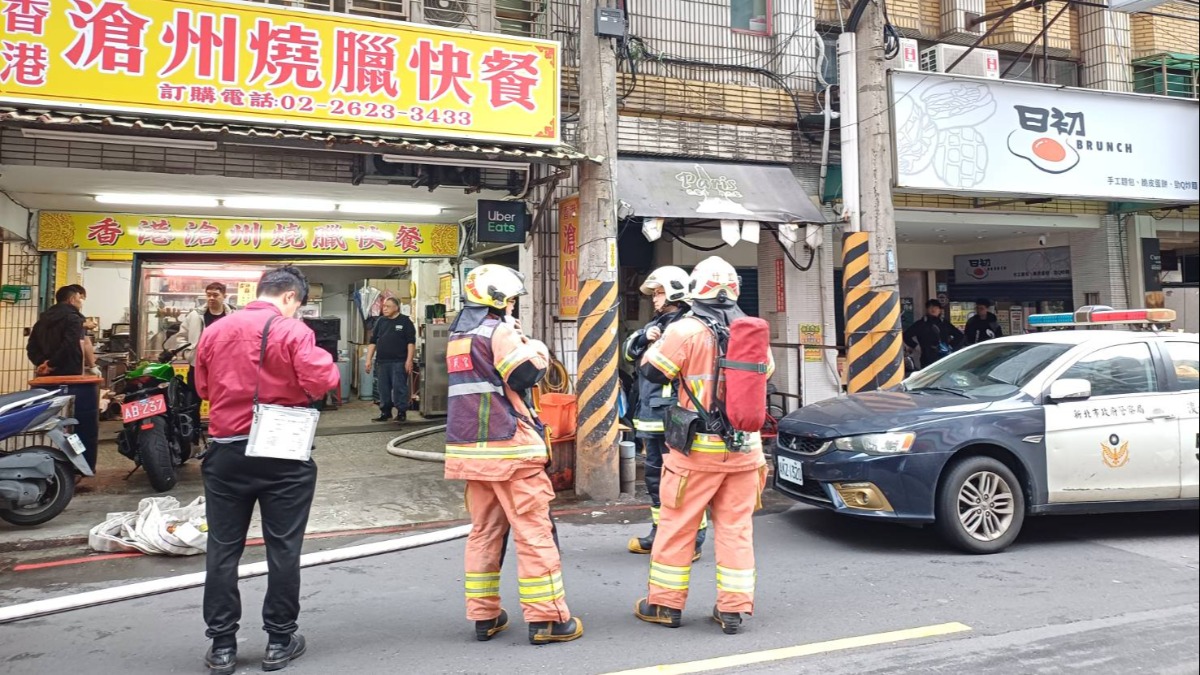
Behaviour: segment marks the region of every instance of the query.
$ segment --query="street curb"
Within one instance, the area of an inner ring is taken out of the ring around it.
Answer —
[[[375,534],[391,534],[430,528],[455,526],[470,523],[469,519],[445,521],[430,521],[344,530],[330,530],[309,532],[305,534],[305,540],[335,538],[345,536],[363,536]],[[84,546],[88,545],[88,535],[68,535],[43,539],[32,539],[0,544],[0,554],[35,551],[63,547]],[[612,511],[617,512],[650,508],[648,503],[631,503],[615,502],[611,503],[569,502],[562,509],[552,509],[552,515],[557,516],[581,515],[595,511]],[[261,545],[262,538],[248,538],[247,545]]]

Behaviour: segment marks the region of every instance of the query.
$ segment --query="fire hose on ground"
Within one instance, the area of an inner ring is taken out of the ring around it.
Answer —
[[[387,446],[387,452],[394,456],[424,461],[445,462],[445,456],[443,452],[435,452],[415,450],[400,447],[401,443],[446,431],[446,425],[439,425],[400,435],[389,442]]]
[[[202,586],[205,582],[205,572],[198,572],[36,601],[0,608],[0,624],[3,624],[142,597]],[[377,542],[305,554],[300,557],[300,566],[304,568],[381,555],[449,541],[467,536],[471,528],[470,524],[451,528]],[[239,565],[238,572],[239,579],[257,577],[267,574],[267,562]]]

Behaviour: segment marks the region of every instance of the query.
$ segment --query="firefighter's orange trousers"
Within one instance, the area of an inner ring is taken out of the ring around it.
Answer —
[[[660,493],[662,504],[658,529],[652,549],[648,599],[651,604],[683,610],[686,604],[696,537],[705,509],[711,505],[716,557],[717,605],[721,612],[753,613],[755,570],[752,515],[761,505],[761,493],[765,478],[765,467],[729,473],[692,471],[675,472],[664,466]]]
[[[553,537],[549,505],[554,496],[553,486],[543,470],[530,476],[503,481],[466,481],[466,501],[473,527],[467,539],[465,559],[465,587],[468,619],[474,621],[489,620],[498,616],[501,608],[500,573],[506,538],[511,530],[517,554],[520,601],[526,623],[567,621],[572,617],[565,601],[559,551]]]

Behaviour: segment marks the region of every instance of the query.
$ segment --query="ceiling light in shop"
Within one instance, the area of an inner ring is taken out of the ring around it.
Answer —
[[[335,202],[328,200],[265,196],[246,196],[242,197],[229,197],[222,200],[224,207],[229,208],[247,210],[272,211],[334,211],[336,207]]]
[[[238,280],[260,280],[264,270],[256,269],[197,269],[167,268],[158,273],[166,277],[193,277]]]
[[[111,204],[152,206],[173,207],[218,207],[218,201],[215,197],[198,195],[139,193],[106,193],[95,195],[95,200],[100,203]]]
[[[426,203],[374,201],[351,201],[338,203],[338,211],[354,214],[403,216],[436,216],[441,214],[443,209],[438,205]]]

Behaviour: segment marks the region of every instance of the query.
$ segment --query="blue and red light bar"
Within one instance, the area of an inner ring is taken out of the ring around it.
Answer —
[[[1028,316],[1028,326],[1033,327],[1050,327],[1083,326],[1122,324],[1169,324],[1176,320],[1176,312],[1170,309],[1154,308],[1119,310],[1106,306],[1084,306],[1072,313],[1037,314]]]

